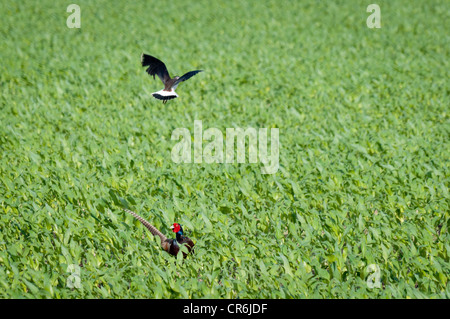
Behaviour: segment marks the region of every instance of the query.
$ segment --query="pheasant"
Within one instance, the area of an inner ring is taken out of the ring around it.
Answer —
[[[175,90],[180,83],[187,80],[198,73],[203,71],[199,70],[191,71],[187,73],[180,77],[178,76],[171,78],[166,67],[164,63],[158,59],[152,56],[142,53],[141,58],[141,63],[143,67],[149,66],[145,71],[155,79],[156,74],[164,84],[164,89],[153,93],[151,95],[157,99],[164,101],[163,102],[164,105],[168,100],[177,98],[178,96],[175,92]]]
[[[183,230],[180,224],[175,223],[170,227],[172,231],[176,233],[176,239],[169,239],[157,229],[147,221],[143,218],[134,212],[128,209],[122,208],[125,212],[130,214],[138,220],[155,236],[159,236],[161,240],[161,245],[164,250],[173,256],[177,256],[180,250],[180,245],[186,244],[189,253],[193,250],[194,244],[192,240],[187,237],[183,235]],[[183,257],[186,258],[187,254],[183,251]]]

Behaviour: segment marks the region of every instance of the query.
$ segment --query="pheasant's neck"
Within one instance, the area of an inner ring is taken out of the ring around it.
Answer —
[[[183,235],[182,231],[180,231],[176,233],[176,237],[177,241],[181,241],[183,237]]]

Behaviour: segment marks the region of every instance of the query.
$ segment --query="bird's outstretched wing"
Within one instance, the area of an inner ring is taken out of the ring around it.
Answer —
[[[194,70],[196,71],[192,71],[188,72],[175,81],[172,87],[174,90],[178,85],[180,83],[187,80],[198,73],[204,71],[202,70]]]
[[[166,81],[170,80],[170,76],[166,67],[164,63],[158,59],[152,56],[142,53],[141,58],[141,62],[142,66],[149,66],[146,70],[147,73],[155,78],[156,74],[165,85]]]

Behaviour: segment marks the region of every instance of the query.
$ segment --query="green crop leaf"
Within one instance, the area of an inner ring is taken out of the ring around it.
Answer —
[[[81,28],[67,26],[69,11],[49,0],[35,1],[2,1],[0,101],[0,296],[5,299],[20,298],[140,298],[223,298],[238,299],[295,298],[448,299],[449,254],[449,121],[450,89],[448,60],[448,0],[380,2],[381,28],[369,28],[367,4],[360,1],[237,1],[218,2],[173,0],[161,6],[158,1],[81,1]],[[177,87],[178,97],[163,104],[151,95],[162,87],[160,80],[149,75],[139,61],[142,51],[164,61],[172,77],[193,70],[204,70]],[[196,243],[195,251],[186,258],[169,256],[162,248],[160,240],[130,216],[121,212],[123,207],[137,212],[171,240],[177,235],[168,227],[175,222],[183,225],[184,234]],[[182,162],[172,159],[182,139],[187,144]],[[279,137],[278,153],[274,143],[276,131]],[[249,134],[233,136],[240,129]],[[379,286],[368,287],[379,278]],[[180,130],[186,134],[175,139]]]

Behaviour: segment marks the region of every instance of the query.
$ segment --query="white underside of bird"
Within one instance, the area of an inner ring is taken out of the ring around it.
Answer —
[[[163,100],[168,100],[173,99],[178,97],[178,94],[172,88],[169,92],[163,89],[162,90],[152,93],[152,96],[158,99]]]

